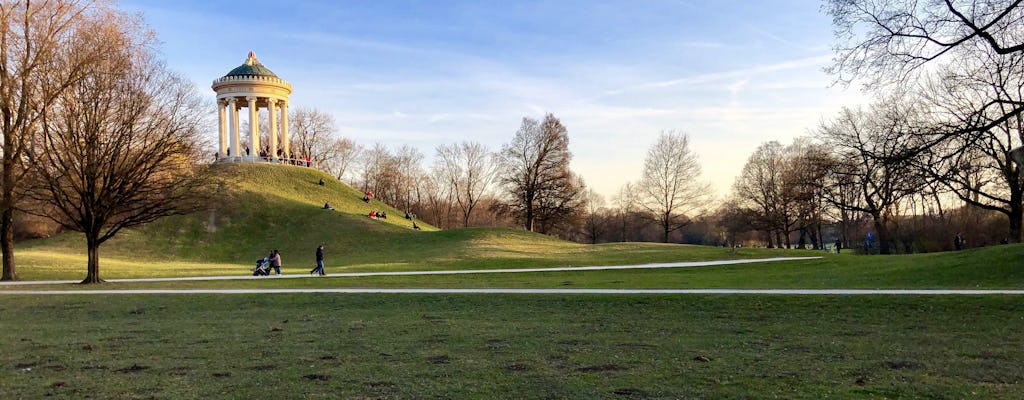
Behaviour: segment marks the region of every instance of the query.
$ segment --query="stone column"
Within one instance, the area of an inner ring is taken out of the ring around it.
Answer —
[[[257,97],[250,96],[245,98],[248,102],[250,131],[250,158],[254,159],[258,158],[258,154],[260,150],[260,146],[258,126],[258,109],[256,106]]]
[[[240,144],[239,109],[236,98],[233,97],[228,100],[230,117],[230,133],[231,137],[230,142],[230,149],[231,157],[238,158],[242,156]]]
[[[272,98],[268,98],[269,124],[270,142],[270,152],[269,157],[271,161],[278,162],[278,157],[277,150],[278,152],[277,120],[276,115],[277,111],[275,105],[277,100]]]
[[[219,157],[224,157],[228,147],[227,126],[227,120],[226,111],[227,104],[224,99],[219,99],[217,102],[218,106],[219,128],[219,145],[218,149],[219,153]]]
[[[288,113],[288,101],[281,101],[281,123],[282,133],[283,147],[284,153],[286,158],[291,158],[290,147]]]

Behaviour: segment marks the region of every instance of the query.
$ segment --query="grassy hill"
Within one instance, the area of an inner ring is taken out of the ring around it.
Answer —
[[[587,246],[524,231],[500,228],[473,228],[442,231],[418,220],[421,231],[412,230],[412,222],[403,218],[404,212],[379,201],[363,202],[361,192],[315,169],[293,166],[261,164],[222,164],[215,166],[221,193],[209,210],[186,216],[169,217],[141,228],[125,230],[100,248],[102,274],[106,277],[235,274],[276,248],[281,250],[284,266],[294,272],[312,267],[315,247],[323,242],[326,248],[328,268],[351,270],[473,268],[506,268],[511,267],[677,261],[758,256],[756,249],[733,255],[724,249],[687,246],[631,243]],[[84,269],[84,243],[81,234],[65,233],[52,238],[19,243],[16,249],[20,276],[26,279],[64,278],[77,277]],[[384,211],[390,216],[385,220],[374,220],[367,217],[371,210]],[[323,202],[329,202],[336,210],[323,210]]]
[[[362,201],[362,193],[317,170],[301,167],[258,164],[217,165],[222,194],[208,211],[186,216],[170,217],[140,229],[126,230],[101,247],[101,274],[106,278],[245,274],[255,261],[275,248],[281,249],[285,273],[307,272],[314,264],[314,248],[322,242],[326,246],[328,272],[460,269],[481,269],[624,264],[783,256],[825,256],[823,260],[671,270],[642,270],[627,272],[547,273],[525,280],[516,275],[496,276],[373,278],[346,281],[345,285],[362,286],[519,287],[626,287],[845,288],[849,287],[1024,288],[1024,270],[1018,261],[1024,258],[1024,245],[1001,246],[950,253],[889,256],[837,255],[805,250],[743,249],[735,253],[725,248],[647,243],[578,244],[520,230],[496,228],[440,230],[418,221],[423,231],[414,231],[402,211],[375,200],[368,204]],[[25,279],[77,279],[85,273],[84,242],[80,234],[69,233],[48,239],[20,243],[16,249],[20,276]],[[392,218],[374,221],[366,216],[372,210],[386,211]],[[335,206],[335,212],[321,209],[325,200]],[[315,285],[337,285],[330,280]],[[230,286],[243,283],[217,283]]]

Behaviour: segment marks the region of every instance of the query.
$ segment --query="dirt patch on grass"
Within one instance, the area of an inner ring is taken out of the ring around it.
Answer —
[[[920,369],[924,367],[924,365],[920,363],[909,361],[885,361],[885,365],[889,368],[895,370],[901,370],[905,369],[912,370],[916,370]]]
[[[514,363],[506,365],[504,369],[508,371],[526,371],[531,369],[528,365],[517,363]]]
[[[259,365],[251,368],[252,370],[257,371],[268,371],[276,369],[278,367],[275,365]]]
[[[638,389],[628,388],[622,388],[618,389],[614,389],[612,393],[619,396],[644,396],[644,392]]]
[[[128,336],[114,336],[116,337],[112,337],[100,339],[102,341],[109,341],[107,342],[114,341],[126,341],[135,339],[134,337]]]
[[[626,367],[614,364],[607,364],[603,365],[589,366],[578,368],[577,367],[576,371],[581,372],[599,372],[622,371],[627,370]]]
[[[33,362],[34,363],[18,363],[14,365],[14,368],[19,370],[23,369],[32,368],[36,366],[38,364]]]
[[[990,351],[983,351],[979,354],[978,358],[986,360],[1001,359],[1003,359],[1006,358],[1001,355],[994,353]]]
[[[489,351],[496,351],[508,349],[509,347],[508,341],[503,339],[488,339],[486,342],[486,349]]]
[[[332,360],[337,360],[337,357],[334,355],[324,355],[319,357],[319,360],[325,360],[323,361]]]
[[[450,358],[446,355],[440,355],[438,356],[429,357],[428,356],[427,361],[432,364],[446,364],[450,363]]]
[[[190,367],[184,366],[182,367],[178,367],[172,368],[169,374],[175,376],[184,376],[188,374],[193,369]]]
[[[659,347],[656,345],[644,343],[620,343],[616,344],[617,347],[630,348],[642,348],[651,349]]]
[[[131,366],[116,370],[116,372],[127,373],[133,373],[143,371],[151,368],[148,366],[141,366],[137,364],[136,364],[131,365]]]
[[[556,342],[561,345],[572,346],[578,346],[587,345],[590,343],[586,341],[578,339],[571,339],[567,340],[563,340]]]
[[[229,372],[214,372],[216,373],[212,373],[211,376],[219,378],[222,378],[231,377],[231,373]]]
[[[318,374],[308,374],[310,375],[305,375],[304,378],[311,380],[326,381],[330,380],[330,376],[326,375]]]

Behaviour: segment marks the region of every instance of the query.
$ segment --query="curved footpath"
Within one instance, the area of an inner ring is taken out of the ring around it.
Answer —
[[[486,288],[482,289],[422,288],[391,289],[387,288],[320,288],[316,289],[165,289],[89,290],[0,290],[0,295],[77,294],[251,294],[276,293],[411,294],[744,294],[767,295],[1024,295],[1024,290],[970,290],[948,289],[514,289]],[[646,264],[618,266],[597,266],[507,269],[381,272],[335,273],[324,275],[328,277],[356,277],[379,276],[467,274],[513,273],[642,269],[677,268],[818,259],[822,257],[780,257],[776,258]],[[248,276],[220,276],[161,278],[112,279],[107,281],[114,283],[273,279],[320,278],[306,274],[292,274],[266,277]],[[79,283],[72,280],[56,281],[26,281],[0,282],[0,286],[19,286]]]

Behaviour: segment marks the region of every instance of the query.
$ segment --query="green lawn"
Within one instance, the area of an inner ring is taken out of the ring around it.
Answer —
[[[456,269],[480,269],[596,265],[787,256],[821,256],[821,259],[687,268],[598,271],[419,276],[337,277],[299,279],[269,279],[236,281],[129,283],[107,284],[95,289],[124,288],[315,288],[336,287],[517,288],[840,288],[1024,289],[1024,271],[1019,260],[1024,259],[1024,245],[999,246],[951,253],[887,256],[836,255],[810,251],[779,251],[746,249],[734,254],[724,248],[630,244],[583,246],[585,251],[520,254],[520,258],[482,257],[441,262],[344,265],[345,257],[328,253],[327,273],[378,271]],[[106,260],[106,278],[223,275],[247,275],[249,266],[225,264],[197,264],[185,262],[157,262],[135,263]],[[24,276],[52,279],[75,279],[81,276],[81,260],[74,256],[65,255],[60,259],[49,253],[29,253],[23,258],[38,257],[39,264],[22,270]],[[285,261],[284,273],[307,274],[311,265],[295,267]],[[67,289],[71,285],[47,285],[33,288]],[[0,290],[20,289],[13,286],[0,286]]]
[[[302,294],[226,295],[96,295],[0,295],[0,367],[0,399],[41,398],[155,399],[172,398],[577,398],[598,399],[681,398],[960,398],[1021,399],[1024,370],[1024,302],[1020,296],[544,295],[382,295]],[[35,289],[422,287],[463,288],[911,288],[1024,289],[1024,245],[1001,246],[950,253],[895,256],[836,255],[813,251],[720,248],[642,243],[583,245],[510,229],[414,230],[406,219],[370,220],[364,214],[380,208],[397,217],[402,212],[375,202],[360,202],[361,193],[342,184],[304,167],[224,166],[224,200],[205,213],[162,220],[144,228],[125,231],[101,249],[101,275],[105,278],[247,275],[254,261],[274,247],[283,251],[284,273],[305,273],[312,267],[315,245],[326,244],[328,273],[608,265],[789,256],[823,256],[816,260],[649,270],[301,279],[30,286]],[[18,276],[30,280],[78,280],[85,275],[84,247],[79,235],[68,234],[17,244]],[[319,209],[326,198],[337,210]],[[27,287],[0,286],[0,292]]]
[[[790,399],[853,398],[961,398],[1016,399],[1024,392],[1024,338],[1024,302],[1017,296],[717,296],[367,295],[277,295],[5,296],[0,311],[0,364],[8,370],[0,376],[2,398],[502,398],[529,399],[552,398],[785,398]]]

